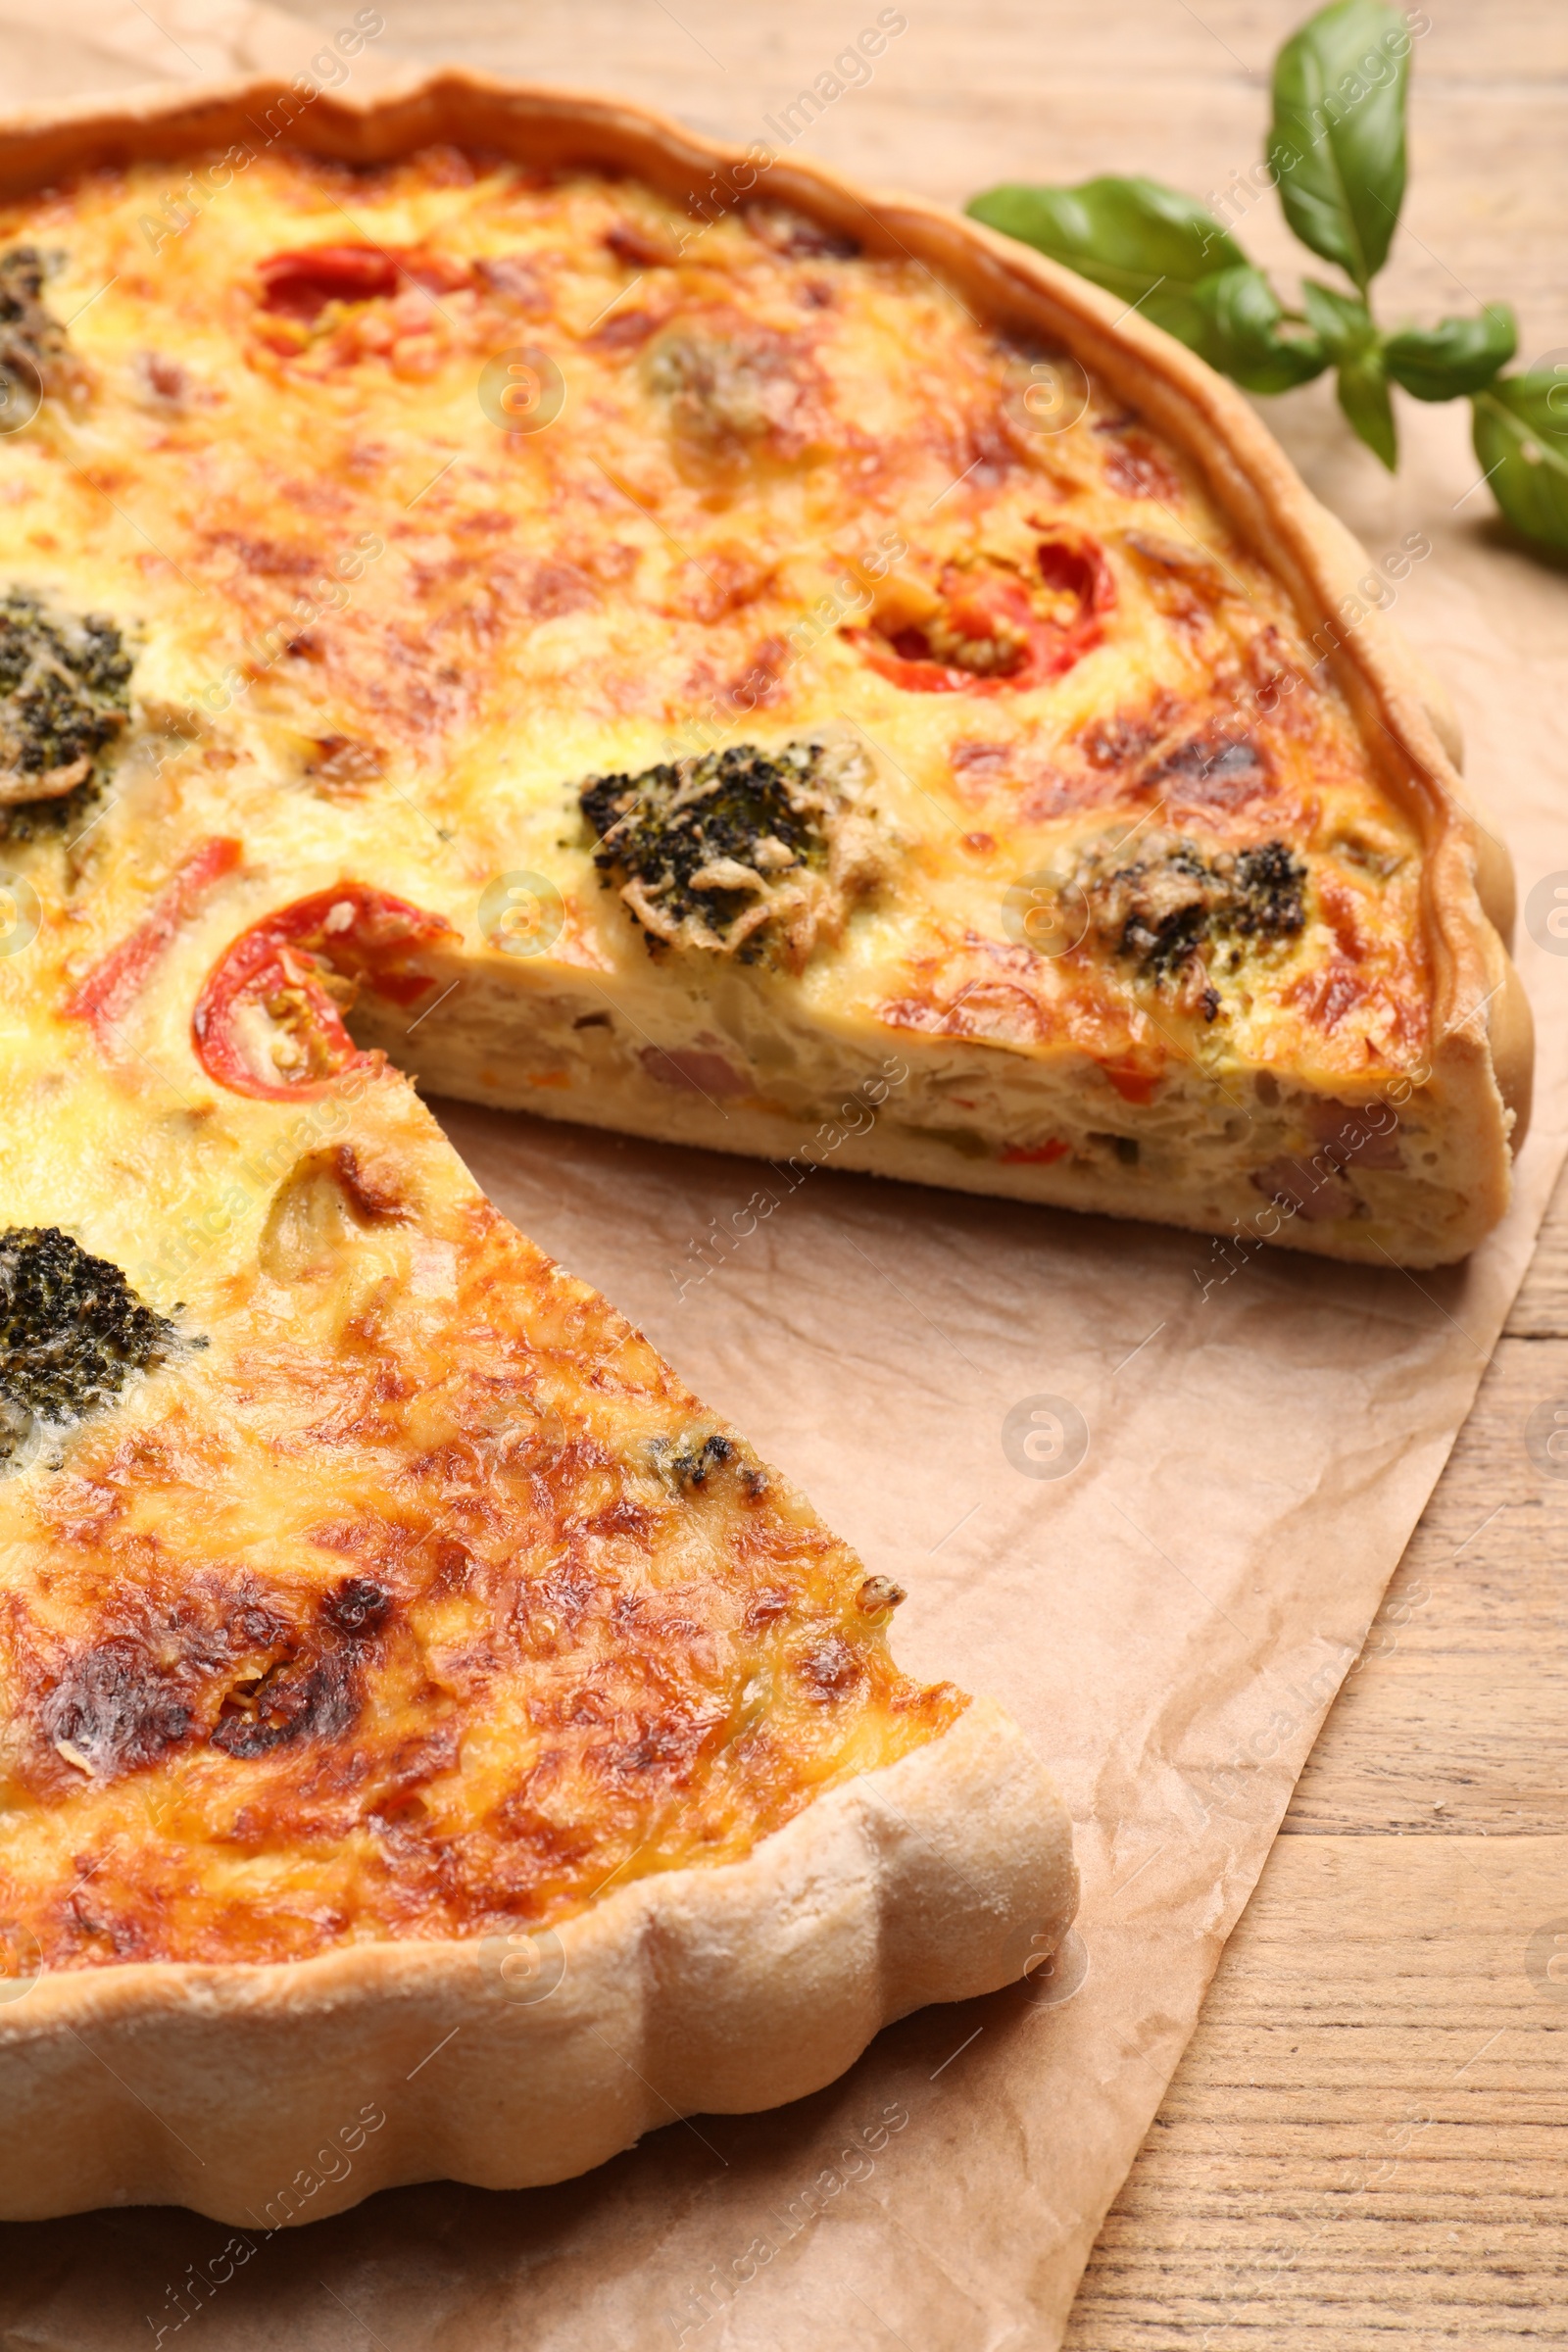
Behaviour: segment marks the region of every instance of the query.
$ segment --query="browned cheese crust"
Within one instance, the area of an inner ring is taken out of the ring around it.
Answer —
[[[965,1703],[950,1687],[918,1688],[889,1661],[887,1592],[601,1298],[552,1265],[477,1200],[412,1171],[407,1149],[376,1163],[343,1144],[305,1157],[272,1203],[256,1263],[221,1283],[212,1344],[70,1445],[62,1467],[7,1495],[15,1573],[0,1595],[6,1836],[0,1912],[35,1938],[47,1966],[294,1959],[356,1939],[471,1936],[560,1924],[612,1886],[658,1872],[735,1860],[823,1791],[940,1734]]]

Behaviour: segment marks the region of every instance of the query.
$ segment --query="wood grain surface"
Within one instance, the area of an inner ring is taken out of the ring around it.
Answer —
[[[1258,1887],[1228,1946],[1194,2038],[1090,2262],[1066,2341],[1068,2352],[1357,2351],[1370,2346],[1485,2352],[1568,2341],[1568,1667],[1564,1654],[1568,1480],[1543,1475],[1524,1447],[1528,1414],[1568,1392],[1568,1185],[1563,1186],[1475,1407],[1389,1592],[1364,1653],[1326,1724]]]
[[[1089,2266],[1067,2341],[1071,2352],[1456,2346],[1470,2352],[1568,2341],[1568,1673],[1564,1652],[1568,1484],[1525,1450],[1527,1416],[1568,1391],[1568,1188],[1564,1188],[1467,1426],[1294,1799],[1283,1835],[1221,1967],[1200,2028]],[[997,179],[1140,170],[1206,194],[1257,158],[1272,50],[1305,10],[1298,0],[906,0],[906,23],[869,82],[827,107],[802,144],[856,174],[956,201]],[[1416,48],[1411,199],[1379,303],[1389,316],[1514,302],[1526,359],[1568,345],[1567,12],[1558,0],[1435,0]],[[724,136],[760,136],[760,119],[813,80],[879,11],[875,0],[381,0],[388,48],[572,85],[617,88]],[[1236,225],[1265,264],[1293,258],[1273,202],[1257,201]],[[296,0],[291,13],[336,26],[345,0]]]

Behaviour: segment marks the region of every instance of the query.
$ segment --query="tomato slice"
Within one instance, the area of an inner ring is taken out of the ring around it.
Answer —
[[[445,919],[364,884],[351,880],[275,910],[238,937],[213,966],[193,1012],[194,1051],[208,1075],[233,1092],[277,1102],[321,1094],[349,1066],[376,1059],[356,1047],[341,1017],[363,986],[398,1005],[411,1006],[436,983],[410,960],[421,948],[457,932]]]
[[[143,920],[84,977],[65,1004],[66,1016],[90,1021],[101,1043],[128,1013],[150,970],[214,884],[240,863],[242,843],[230,837],[210,837],[199,844],[158,894]]]
[[[469,269],[460,262],[416,248],[386,248],[361,243],[347,243],[285,251],[270,257],[259,265],[262,309],[312,322],[330,302],[356,303],[393,295],[410,280],[433,292],[448,291],[469,282]]]
[[[845,637],[860,649],[869,666],[906,691],[992,696],[1038,686],[1063,673],[1102,639],[1102,616],[1115,602],[1114,578],[1097,543],[1051,539],[1040,542],[1036,557],[1040,586],[1012,573],[970,573],[950,564],[942,574],[943,612],[927,627],[904,626],[887,635],[874,627],[845,630]],[[956,649],[974,648],[972,660],[959,659]]]
[[[324,244],[314,248],[281,252],[261,262],[262,308],[310,320],[331,301],[363,301],[395,293],[401,272],[399,257],[392,252],[366,244]]]

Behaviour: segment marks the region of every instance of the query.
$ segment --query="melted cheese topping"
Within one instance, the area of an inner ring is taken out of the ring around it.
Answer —
[[[932,1738],[961,1711],[960,1693],[912,1684],[888,1659],[886,1592],[600,1297],[552,1266],[473,1194],[402,1081],[381,1077],[355,1110],[356,1139],[297,1153],[286,1112],[259,1104],[226,1143],[227,1184],[189,1224],[186,1325],[211,1343],[131,1390],[120,1409],[6,1489],[8,1540],[0,1564],[0,1910],[59,1968],[139,1959],[276,1960],[366,1937],[474,1936],[559,1921],[633,1877],[739,1857],[823,1789]],[[142,1143],[143,1210],[177,1218],[176,1135]]]
[[[204,751],[122,783],[136,800],[78,851],[106,941],[123,927],[123,898],[192,834],[234,833],[269,876],[364,874],[445,915],[483,953],[483,894],[500,876],[542,875],[564,906],[553,961],[607,972],[642,959],[639,933],[597,886],[575,797],[583,779],[726,744],[849,728],[874,759],[898,873],[791,988],[822,1026],[976,1037],[1014,1055],[1082,1052],[1107,1064],[1282,1067],[1325,1088],[1415,1063],[1426,1033],[1428,974],[1417,915],[1419,853],[1278,586],[1237,543],[1189,466],[1066,362],[985,328],[920,265],[845,256],[808,225],[760,207],[704,227],[637,185],[474,166],[447,150],[362,174],[277,153],[197,172],[212,192],[179,234],[170,233],[158,168],[95,176],[0,217],[0,231],[65,254],[49,299],[71,330],[92,396],[3,448],[4,554],[22,581],[137,627],[143,712],[203,730]],[[1309,873],[1300,927],[1155,975],[1099,936],[1046,956],[1009,919],[1009,892],[1154,838],[1213,856],[1282,840]],[[1063,665],[1036,678],[982,608],[1020,593],[1054,643],[1073,618],[1062,552],[1100,566],[1107,600]],[[396,291],[338,301],[277,272],[277,256],[347,244],[401,262]],[[895,648],[914,633],[960,691],[913,691]]]

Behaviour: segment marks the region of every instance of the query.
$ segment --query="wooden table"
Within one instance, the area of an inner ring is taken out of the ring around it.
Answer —
[[[1568,1485],[1540,1477],[1523,1446],[1523,1423],[1534,1404],[1568,1390],[1568,1184],[1564,1184],[1474,1409],[1388,1594],[1367,1648],[1325,1726],[1257,1889],[1226,1951],[1197,2032],[1090,2263],[1067,2340],[1071,2352],[1155,2352],[1156,2347],[1267,2345],[1272,2352],[1451,2344],[1469,2352],[1568,2338],[1568,1960],[1560,1987],[1544,1980],[1544,1932],[1556,1928],[1568,1955],[1568,1684],[1563,1647]]]
[[[1196,2036],[1094,2254],[1068,2335],[1069,2352],[1460,2346],[1464,2352],[1568,2340],[1568,1960],[1556,1984],[1544,1974],[1554,1932],[1568,1956],[1568,1691],[1560,1563],[1568,1554],[1568,1483],[1539,1476],[1522,1444],[1526,1413],[1568,1387],[1568,1186],[1564,1189],[1471,1417],[1298,1789],[1258,1889],[1228,1949]],[[905,0],[909,27],[890,44],[872,81],[830,107],[803,143],[862,178],[895,181],[954,201],[1007,175],[1067,180],[1104,170],[1143,171],[1204,193],[1257,157],[1269,59],[1306,0]],[[1516,303],[1527,357],[1567,344],[1568,158],[1561,114],[1568,20],[1559,0],[1432,0],[1436,25],[1417,42],[1412,194],[1383,303],[1390,314],[1472,307],[1467,290]],[[381,0],[387,46],[577,86],[617,87],[726,136],[750,137],[878,16],[876,0]],[[1240,230],[1258,259],[1282,264],[1294,254],[1271,202],[1258,202]],[[343,0],[292,0],[292,12],[333,29],[347,19]]]

